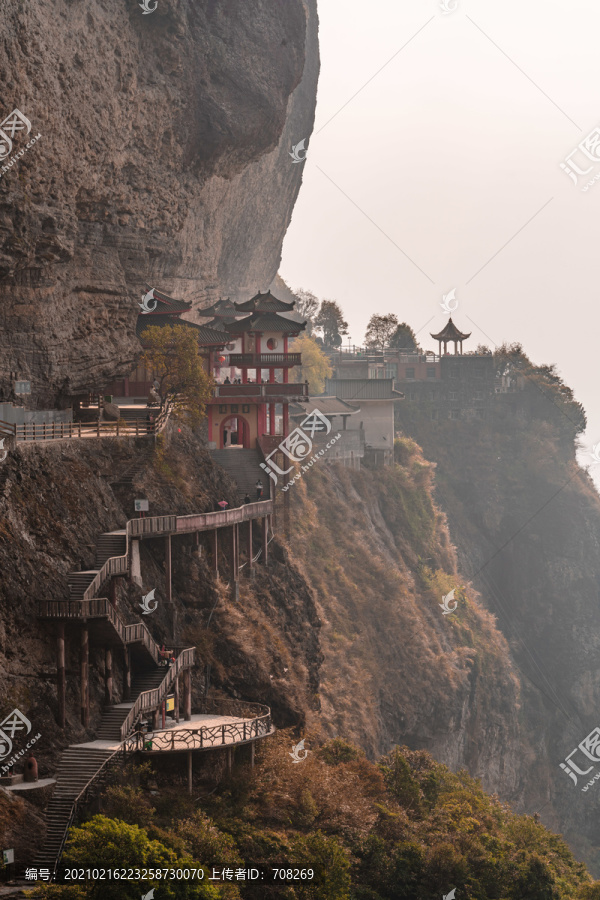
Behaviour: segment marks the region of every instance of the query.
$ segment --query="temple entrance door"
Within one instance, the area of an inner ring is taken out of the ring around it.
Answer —
[[[236,415],[227,417],[222,423],[221,428],[222,448],[237,447],[242,447],[249,450],[250,444],[250,429],[248,424],[242,416]]]

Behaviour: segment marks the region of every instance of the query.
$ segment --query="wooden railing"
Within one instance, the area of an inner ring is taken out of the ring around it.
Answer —
[[[234,353],[229,355],[229,365],[237,367],[262,368],[279,368],[283,367],[301,365],[301,353],[262,353],[258,354],[248,353]]]
[[[269,707],[262,704],[231,700],[208,700],[203,702],[201,708],[193,710],[193,714],[213,714],[218,716],[237,717],[243,721],[208,726],[192,725],[183,729],[153,730],[149,733],[138,731],[123,744],[125,752],[135,752],[147,750],[154,752],[166,751],[211,749],[219,746],[239,744],[270,735],[274,731]]]
[[[156,709],[161,702],[167,695],[172,684],[179,672],[186,668],[193,667],[195,660],[195,647],[182,650],[174,664],[169,666],[164,678],[159,687],[143,692],[138,696],[126,718],[121,726],[121,740],[125,739],[133,727],[139,715],[145,710]]]
[[[140,436],[156,434],[163,430],[173,407],[169,406],[160,411],[154,422],[149,423],[145,419],[137,418],[130,419],[120,418],[113,422],[99,421],[90,423],[72,422],[30,423],[18,424],[10,423],[0,420],[0,434],[12,435],[18,442],[57,440],[68,438],[111,437]]]

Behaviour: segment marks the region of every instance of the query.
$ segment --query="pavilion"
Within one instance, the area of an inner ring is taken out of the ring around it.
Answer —
[[[443,354],[447,355],[447,344],[452,341],[454,344],[454,355],[463,354],[463,341],[470,337],[472,333],[462,333],[455,325],[450,317],[445,327],[437,334],[430,333],[432,338],[438,341],[439,345],[439,355],[442,356],[442,342],[444,346]],[[460,343],[460,352],[457,348]]]

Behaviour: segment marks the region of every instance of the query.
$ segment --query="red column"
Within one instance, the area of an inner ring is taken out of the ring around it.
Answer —
[[[289,432],[289,408],[287,403],[283,403],[283,432],[284,436],[287,436]]]
[[[269,407],[269,435],[276,435],[275,426],[275,404],[270,402]]]
[[[288,367],[284,367],[286,368],[283,368],[283,383],[288,383],[289,375],[289,371]]]
[[[270,368],[269,371],[269,383],[274,383],[275,381],[275,372],[274,368]]]

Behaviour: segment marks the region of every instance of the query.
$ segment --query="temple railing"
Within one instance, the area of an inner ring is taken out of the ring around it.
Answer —
[[[250,353],[234,353],[229,355],[229,366],[252,368],[279,368],[283,367],[301,365],[301,353],[262,353],[258,354]]]
[[[267,383],[263,384],[250,383],[246,384],[217,384],[214,388],[214,398],[241,398],[245,397],[270,399],[274,401],[278,397],[288,398],[292,397],[303,398],[309,396],[309,385],[305,383]]]

